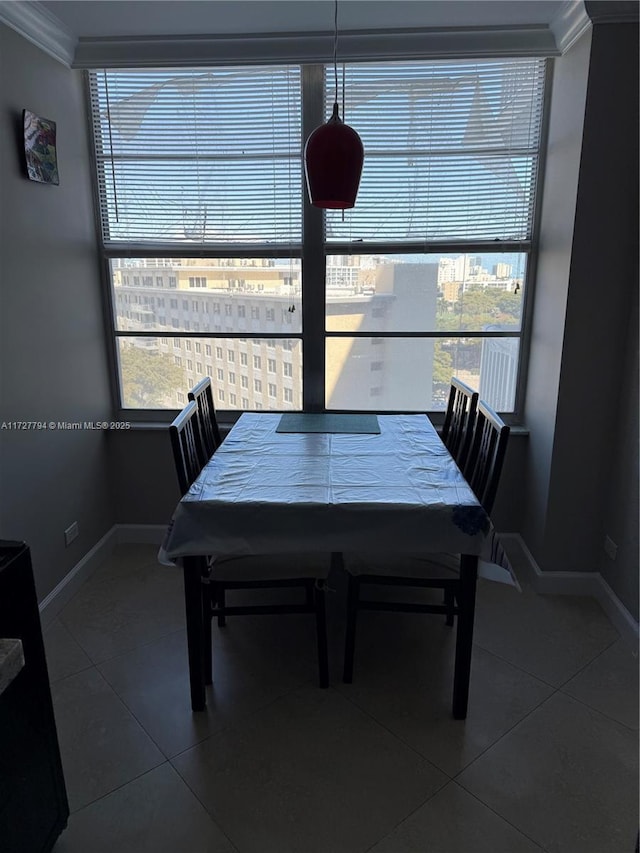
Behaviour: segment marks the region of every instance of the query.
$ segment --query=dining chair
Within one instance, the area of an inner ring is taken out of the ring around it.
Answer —
[[[202,605],[204,649],[205,684],[213,684],[213,663],[211,621],[217,617],[219,627],[226,627],[226,616],[245,615],[263,615],[315,613],[319,677],[320,687],[329,687],[325,602],[325,583],[335,555],[297,554],[255,555],[216,558],[203,556],[199,561],[202,584]],[[198,445],[199,420],[196,401],[190,401],[169,427],[175,465],[181,492],[184,496],[203,468]],[[303,588],[304,602],[230,606],[226,602],[226,590],[274,589],[279,588]]]
[[[188,400],[196,402],[199,427],[200,453],[203,465],[208,461],[222,441],[216,415],[210,377],[205,377],[196,384],[188,393]]]
[[[479,399],[479,393],[456,377],[452,377],[446,413],[441,435],[441,439],[462,471],[465,464],[470,450]]]
[[[446,614],[448,625],[453,625],[454,618],[460,611],[463,575],[461,571],[461,556],[452,554],[414,555],[391,557],[380,554],[343,554],[343,565],[349,575],[343,681],[351,684],[353,676],[357,612],[361,610],[374,610]],[[463,473],[478,500],[488,516],[492,510],[504,461],[510,429],[483,401],[477,406],[477,416],[470,450]],[[361,586],[376,585],[443,589],[445,597],[442,604],[429,604],[410,602],[365,600],[361,598]],[[475,578],[470,589],[464,590],[473,612],[475,604]]]

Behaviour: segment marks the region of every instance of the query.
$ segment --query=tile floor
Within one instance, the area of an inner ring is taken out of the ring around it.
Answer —
[[[60,743],[72,815],[54,853],[445,853],[633,853],[638,825],[638,660],[591,598],[535,595],[516,545],[510,551],[523,586],[522,592],[482,581],[479,586],[469,715],[465,722],[450,718],[454,634],[438,616],[371,613],[360,616],[354,685],[341,683],[344,578],[333,578],[328,613],[332,664],[332,687],[317,689],[313,620],[306,616],[234,618],[223,631],[214,626],[215,685],[209,689],[207,712],[194,714],[190,711],[180,571],[157,565],[155,546],[121,545],[44,632]]]

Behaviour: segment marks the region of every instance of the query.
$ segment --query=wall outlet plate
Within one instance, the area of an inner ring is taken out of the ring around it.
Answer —
[[[66,546],[69,546],[79,535],[79,528],[77,522],[73,522],[64,532]]]

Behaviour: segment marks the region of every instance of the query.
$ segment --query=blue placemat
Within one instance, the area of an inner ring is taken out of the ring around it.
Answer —
[[[380,429],[377,416],[373,414],[341,414],[319,413],[288,413],[282,415],[275,432],[282,433],[341,433],[364,434],[380,434]]]

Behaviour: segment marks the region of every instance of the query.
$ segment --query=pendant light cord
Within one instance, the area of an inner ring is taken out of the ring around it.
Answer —
[[[334,65],[335,87],[335,98],[334,103],[338,103],[338,83],[337,60],[338,29],[338,0],[335,0],[334,7],[334,44],[333,55]]]

